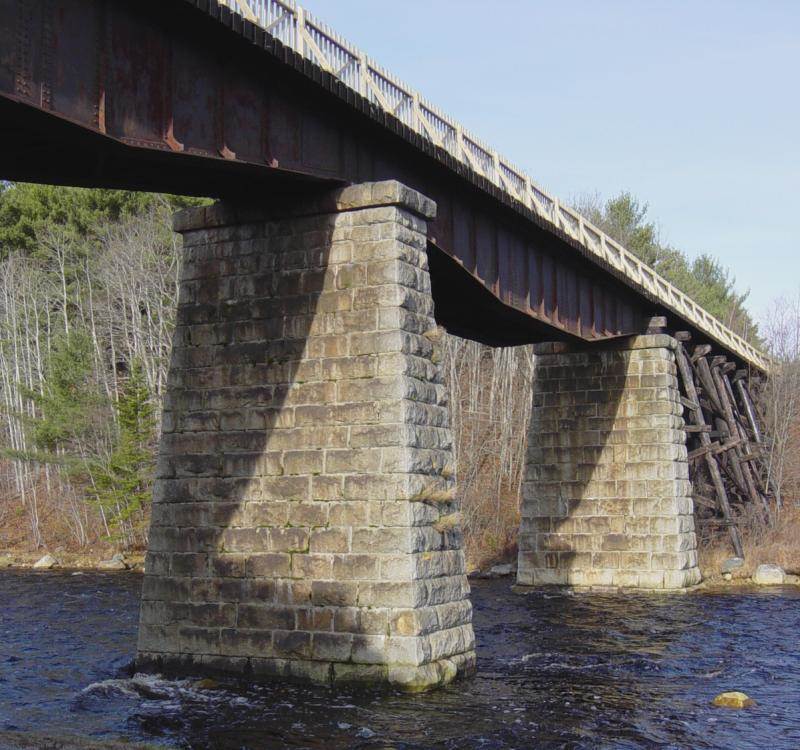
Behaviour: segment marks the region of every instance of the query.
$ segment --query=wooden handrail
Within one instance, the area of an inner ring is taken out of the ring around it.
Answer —
[[[770,369],[770,359],[708,312],[654,270],[576,211],[545,191],[521,169],[461,126],[342,37],[292,0],[218,0],[222,4],[263,28],[284,43],[328,72],[349,71],[347,76],[339,76],[343,83],[398,119],[421,136],[446,150],[455,158],[579,243],[590,253],[645,289],[661,304],[750,364],[765,372]],[[521,193],[503,175],[504,171],[518,177],[524,189]]]

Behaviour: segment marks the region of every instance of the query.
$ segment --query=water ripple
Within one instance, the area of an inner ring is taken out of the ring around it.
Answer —
[[[496,750],[516,748],[587,750],[658,748],[796,750],[800,745],[800,660],[795,645],[800,626],[800,596],[796,590],[660,597],[572,596],[510,593],[508,581],[480,581],[472,586],[480,669],[478,676],[421,697],[281,685],[251,686],[233,681],[219,685],[131,673],[141,578],[124,574],[40,574],[3,571],[0,582],[0,729],[51,731],[98,737],[120,736],[182,748],[232,750],[268,748],[438,750]],[[758,701],[757,707],[741,712],[714,709],[708,704],[716,693],[732,689],[744,690]]]

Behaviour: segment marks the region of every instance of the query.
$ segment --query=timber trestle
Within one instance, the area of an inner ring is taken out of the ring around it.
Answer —
[[[708,536],[721,528],[727,527],[735,553],[740,557],[744,556],[737,520],[744,515],[754,514],[769,522],[772,505],[781,503],[770,484],[768,467],[764,459],[762,431],[749,384],[752,374],[722,355],[711,356],[711,346],[706,344],[691,346],[691,333],[679,332],[674,336],[678,341],[676,357],[681,384],[690,473],[692,480],[697,531],[701,537]]]

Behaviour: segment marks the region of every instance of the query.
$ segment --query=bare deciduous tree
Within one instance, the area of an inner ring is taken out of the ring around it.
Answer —
[[[786,499],[800,500],[800,290],[793,296],[783,296],[772,304],[762,324],[761,329],[773,358],[773,369],[762,384],[759,399],[765,418],[769,463],[770,482],[780,496]]]
[[[66,473],[56,466],[34,461],[26,423],[38,416],[31,394],[44,393],[47,362],[59,337],[79,329],[90,338],[94,350],[92,378],[111,406],[120,396],[120,383],[133,362],[139,362],[154,400],[160,400],[164,390],[174,321],[179,269],[179,241],[170,229],[170,206],[164,201],[155,203],[148,213],[105,226],[91,239],[80,239],[59,226],[49,226],[36,237],[41,251],[38,259],[14,253],[13,248],[6,248],[6,258],[0,265],[0,443],[8,457],[0,462],[0,516],[9,516],[14,502],[25,511],[33,546],[46,544],[42,528],[43,512],[60,533],[68,533],[76,547],[91,541],[98,523],[104,533],[110,532],[102,508],[91,507],[80,487],[74,487]],[[105,458],[110,450],[114,424],[98,424],[98,429],[84,437],[76,449],[85,457]],[[132,528],[125,533],[132,538]]]
[[[477,564],[504,554],[514,545],[519,521],[519,502],[532,397],[533,347],[494,348],[446,334],[442,343],[444,377],[449,390],[458,494],[460,499],[468,558]]]

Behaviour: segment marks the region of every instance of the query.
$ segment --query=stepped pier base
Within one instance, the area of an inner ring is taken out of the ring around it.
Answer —
[[[394,181],[350,187],[311,198],[265,201],[260,209],[221,204],[178,213],[174,227],[184,238],[184,260],[145,575],[137,661],[140,668],[174,671],[228,672],[255,678],[291,678],[323,683],[350,682],[387,683],[415,691],[442,684],[474,669],[474,641],[460,529],[456,523],[448,407],[430,333],[435,327],[427,261],[426,222],[436,214],[433,202]]]

